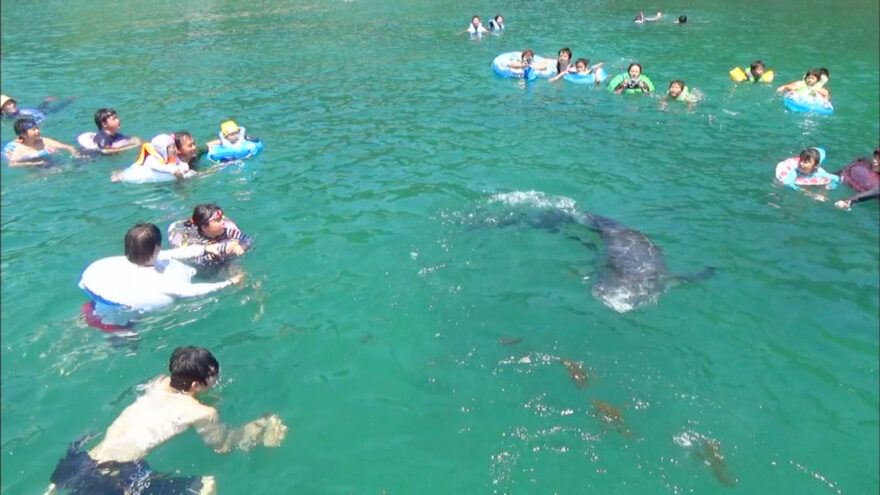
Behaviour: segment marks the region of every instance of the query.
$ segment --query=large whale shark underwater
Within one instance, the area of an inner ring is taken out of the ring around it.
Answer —
[[[648,304],[655,304],[662,293],[669,287],[680,283],[701,280],[711,277],[715,272],[714,268],[708,267],[691,275],[678,275],[670,272],[666,266],[662,251],[644,233],[627,227],[612,219],[575,209],[575,202],[567,198],[548,198],[540,192],[530,191],[498,194],[492,197],[493,201],[515,206],[522,205],[537,208],[539,214],[520,217],[508,217],[495,225],[502,226],[523,222],[535,227],[555,231],[566,224],[575,223],[582,225],[599,234],[605,245],[605,258],[599,267],[597,279],[592,287],[592,295],[611,309],[623,313]]]

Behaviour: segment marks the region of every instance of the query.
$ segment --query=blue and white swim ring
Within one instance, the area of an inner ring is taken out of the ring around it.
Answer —
[[[122,173],[121,181],[128,183],[145,183],[168,182],[178,179],[174,174],[153,169],[146,165],[142,165],[135,163],[126,168]],[[182,175],[184,179],[190,178],[196,175],[196,171],[188,170]]]
[[[525,74],[524,69],[514,68],[509,67],[509,63],[513,61],[520,61],[521,52],[507,52],[499,55],[493,60],[492,67],[495,73],[501,77],[510,78],[524,78]],[[544,60],[548,61],[545,70],[531,70],[528,79],[533,80],[538,77],[549,78],[556,74],[556,61],[553,59],[545,59],[536,55],[532,61],[537,64]]]
[[[593,69],[588,75],[582,75],[575,73],[568,73],[563,76],[563,80],[578,84],[593,84],[600,83],[605,80],[608,76],[607,72],[601,67]]]
[[[244,159],[258,154],[264,147],[261,140],[242,139],[240,142],[233,145],[223,143],[210,147],[206,156],[211,161],[216,163]]]
[[[818,95],[810,95],[799,92],[789,92],[783,98],[783,103],[785,107],[794,112],[805,113],[815,113],[825,115],[832,115],[834,108],[830,101]]]

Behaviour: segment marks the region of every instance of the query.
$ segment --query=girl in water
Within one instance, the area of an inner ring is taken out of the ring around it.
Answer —
[[[806,71],[803,80],[795,81],[785,84],[777,88],[776,93],[804,93],[811,96],[816,95],[830,101],[830,91],[824,87],[827,77],[822,81],[822,74],[819,70],[815,70]]]
[[[252,243],[252,239],[241,231],[233,221],[225,217],[222,209],[214,204],[200,204],[195,207],[191,218],[178,221],[170,225],[168,229],[168,239],[173,248],[195,244],[207,245],[220,243],[219,254],[215,255],[207,253],[196,259],[197,263],[204,265],[218,264],[223,263],[235,257],[243,255]]]
[[[652,91],[651,86],[648,82],[647,77],[642,75],[642,68],[640,64],[636,63],[631,63],[627,70],[629,77],[628,79],[624,79],[613,89],[614,93],[619,94],[623,93],[625,91],[628,93],[636,92],[649,93]]]
[[[787,159],[777,164],[776,171],[776,179],[779,184],[795,190],[801,190],[813,199],[820,201],[825,201],[827,197],[802,189],[802,186],[823,186],[827,189],[834,189],[840,184],[840,177],[830,173],[823,169],[819,164],[824,161],[825,151],[818,148],[809,148],[802,151],[799,155]]]

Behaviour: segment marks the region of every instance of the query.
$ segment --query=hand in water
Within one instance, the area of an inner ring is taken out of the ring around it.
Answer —
[[[836,202],[833,205],[841,209],[848,210],[849,210],[851,205],[851,201],[845,200],[840,200]]]
[[[245,274],[243,273],[239,273],[227,279],[231,282],[231,283],[235,285],[239,284],[243,281]]]
[[[210,256],[216,257],[221,254],[222,245],[215,242],[210,244],[205,245],[205,254],[212,255]]]
[[[262,437],[262,442],[265,447],[279,447],[286,436],[289,429],[281,420],[278,416],[273,414],[260,420],[264,422],[264,429]]]
[[[232,240],[232,241],[227,242],[226,247],[226,251],[225,249],[226,254],[232,254],[238,256],[243,255],[245,251],[243,247],[236,241]]]

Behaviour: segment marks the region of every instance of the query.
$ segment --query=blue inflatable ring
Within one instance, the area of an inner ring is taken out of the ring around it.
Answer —
[[[785,107],[794,112],[805,113],[815,113],[825,115],[831,115],[834,109],[830,101],[820,96],[812,96],[801,93],[788,93],[783,98],[783,103]]]
[[[216,163],[244,159],[258,154],[263,148],[263,143],[259,140],[251,140],[247,139],[234,146],[225,146],[220,144],[210,147],[207,154],[207,158],[211,161]]]
[[[544,59],[538,56],[534,56],[534,63],[538,63],[543,60],[547,60],[548,63],[546,68],[540,71],[536,70],[530,70],[527,78],[524,70],[511,68],[508,64],[513,61],[519,61],[522,52],[507,52],[499,55],[493,60],[492,67],[494,71],[498,76],[508,78],[526,78],[529,80],[533,80],[539,77],[549,78],[556,74],[556,63],[551,59]]]
[[[568,73],[563,76],[563,80],[578,84],[593,84],[600,83],[606,79],[608,75],[604,68],[600,67],[595,69],[587,75],[582,75],[575,73]]]

